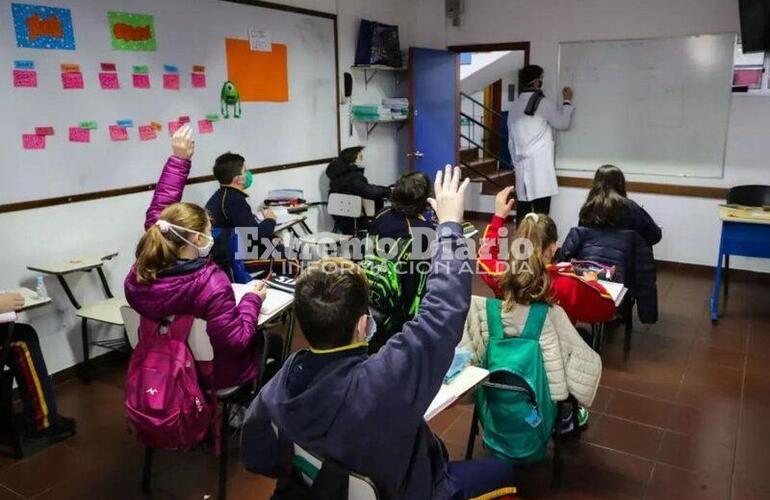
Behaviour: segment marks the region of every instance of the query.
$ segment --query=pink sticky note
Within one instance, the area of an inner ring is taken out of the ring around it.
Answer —
[[[134,88],[147,89],[151,88],[150,82],[150,78],[148,74],[133,74],[132,76],[133,84]]]
[[[200,134],[206,134],[213,133],[214,129],[213,128],[213,123],[209,120],[204,119],[198,121],[198,130]]]
[[[203,73],[192,73],[191,79],[193,88],[206,88],[206,75]]]
[[[180,79],[178,74],[163,74],[163,88],[169,90],[180,90]]]
[[[138,127],[139,136],[140,140],[144,141],[153,140],[157,137],[155,129],[150,125],[144,125]]]
[[[99,78],[100,84],[102,89],[108,90],[112,90],[119,89],[120,87],[119,81],[117,73],[99,72]]]
[[[46,142],[45,140],[45,136],[33,134],[23,134],[22,139],[23,149],[28,150],[32,150],[45,149]]]
[[[169,134],[173,136],[174,133],[183,126],[183,123],[179,121],[170,121],[172,122],[168,122],[168,126]]]
[[[125,141],[129,139],[127,129],[116,125],[110,125],[109,128],[110,139],[113,141]]]
[[[61,77],[63,88],[68,90],[75,89],[84,89],[84,83],[83,76],[81,72],[66,72],[61,74]]]
[[[69,127],[69,142],[77,142],[86,143],[90,142],[90,130],[88,129],[77,127]]]
[[[54,134],[54,128],[50,126],[45,126],[43,127],[35,127],[35,133],[36,135],[45,136],[53,136]]]
[[[37,87],[37,75],[36,71],[32,70],[13,70],[13,77],[14,87],[22,87],[33,88]]]

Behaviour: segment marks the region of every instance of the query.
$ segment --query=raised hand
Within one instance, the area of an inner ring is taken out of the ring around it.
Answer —
[[[467,178],[460,185],[461,171],[459,167],[453,167],[447,163],[443,172],[438,170],[434,184],[434,193],[435,198],[429,198],[428,201],[436,214],[439,223],[450,222],[454,222],[461,223],[464,215],[464,195],[469,182]]]
[[[501,190],[495,197],[495,215],[502,218],[506,218],[516,202],[515,196],[511,196],[514,187],[512,185]]]
[[[182,159],[189,160],[193,156],[195,147],[195,142],[192,138],[192,129],[187,123],[175,132],[172,138],[172,147],[173,155]]]
[[[16,293],[0,293],[0,313],[4,313],[18,310],[24,306],[25,301],[24,297],[20,294]]]
[[[573,89],[568,86],[563,88],[562,92],[564,101],[572,101],[574,94]]]

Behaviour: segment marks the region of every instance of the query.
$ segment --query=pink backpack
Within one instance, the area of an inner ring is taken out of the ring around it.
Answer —
[[[200,385],[195,361],[187,341],[194,320],[192,316],[173,316],[161,321],[154,321],[142,317],[140,324],[140,339],[131,357],[125,384],[125,406],[129,421],[134,429],[140,442],[152,448],[175,450],[187,450],[204,438],[209,428],[213,414],[211,405]]]

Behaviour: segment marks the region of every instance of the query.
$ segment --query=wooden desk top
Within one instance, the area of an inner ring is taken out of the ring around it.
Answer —
[[[719,217],[722,221],[733,222],[738,222],[756,224],[770,225],[770,210],[766,210],[761,207],[746,207],[735,205],[719,205]]]
[[[28,270],[51,275],[63,275],[80,271],[85,271],[103,266],[106,261],[111,259],[118,255],[118,252],[105,252],[105,253],[87,256],[76,257],[66,260],[48,262],[27,266]]]

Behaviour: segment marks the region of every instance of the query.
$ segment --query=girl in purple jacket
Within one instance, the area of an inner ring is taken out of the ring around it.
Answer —
[[[175,133],[172,140],[173,155],[167,161],[155,189],[153,199],[146,213],[145,232],[136,248],[136,261],[125,280],[124,284],[127,301],[140,315],[157,321],[173,315],[191,315],[206,321],[208,334],[214,351],[213,370],[214,389],[236,386],[255,380],[258,374],[262,337],[257,331],[260,308],[267,291],[264,283],[260,283],[237,304],[228,276],[208,257],[213,241],[209,216],[199,205],[179,202],[190,170],[194,146],[190,126],[185,126]]]

